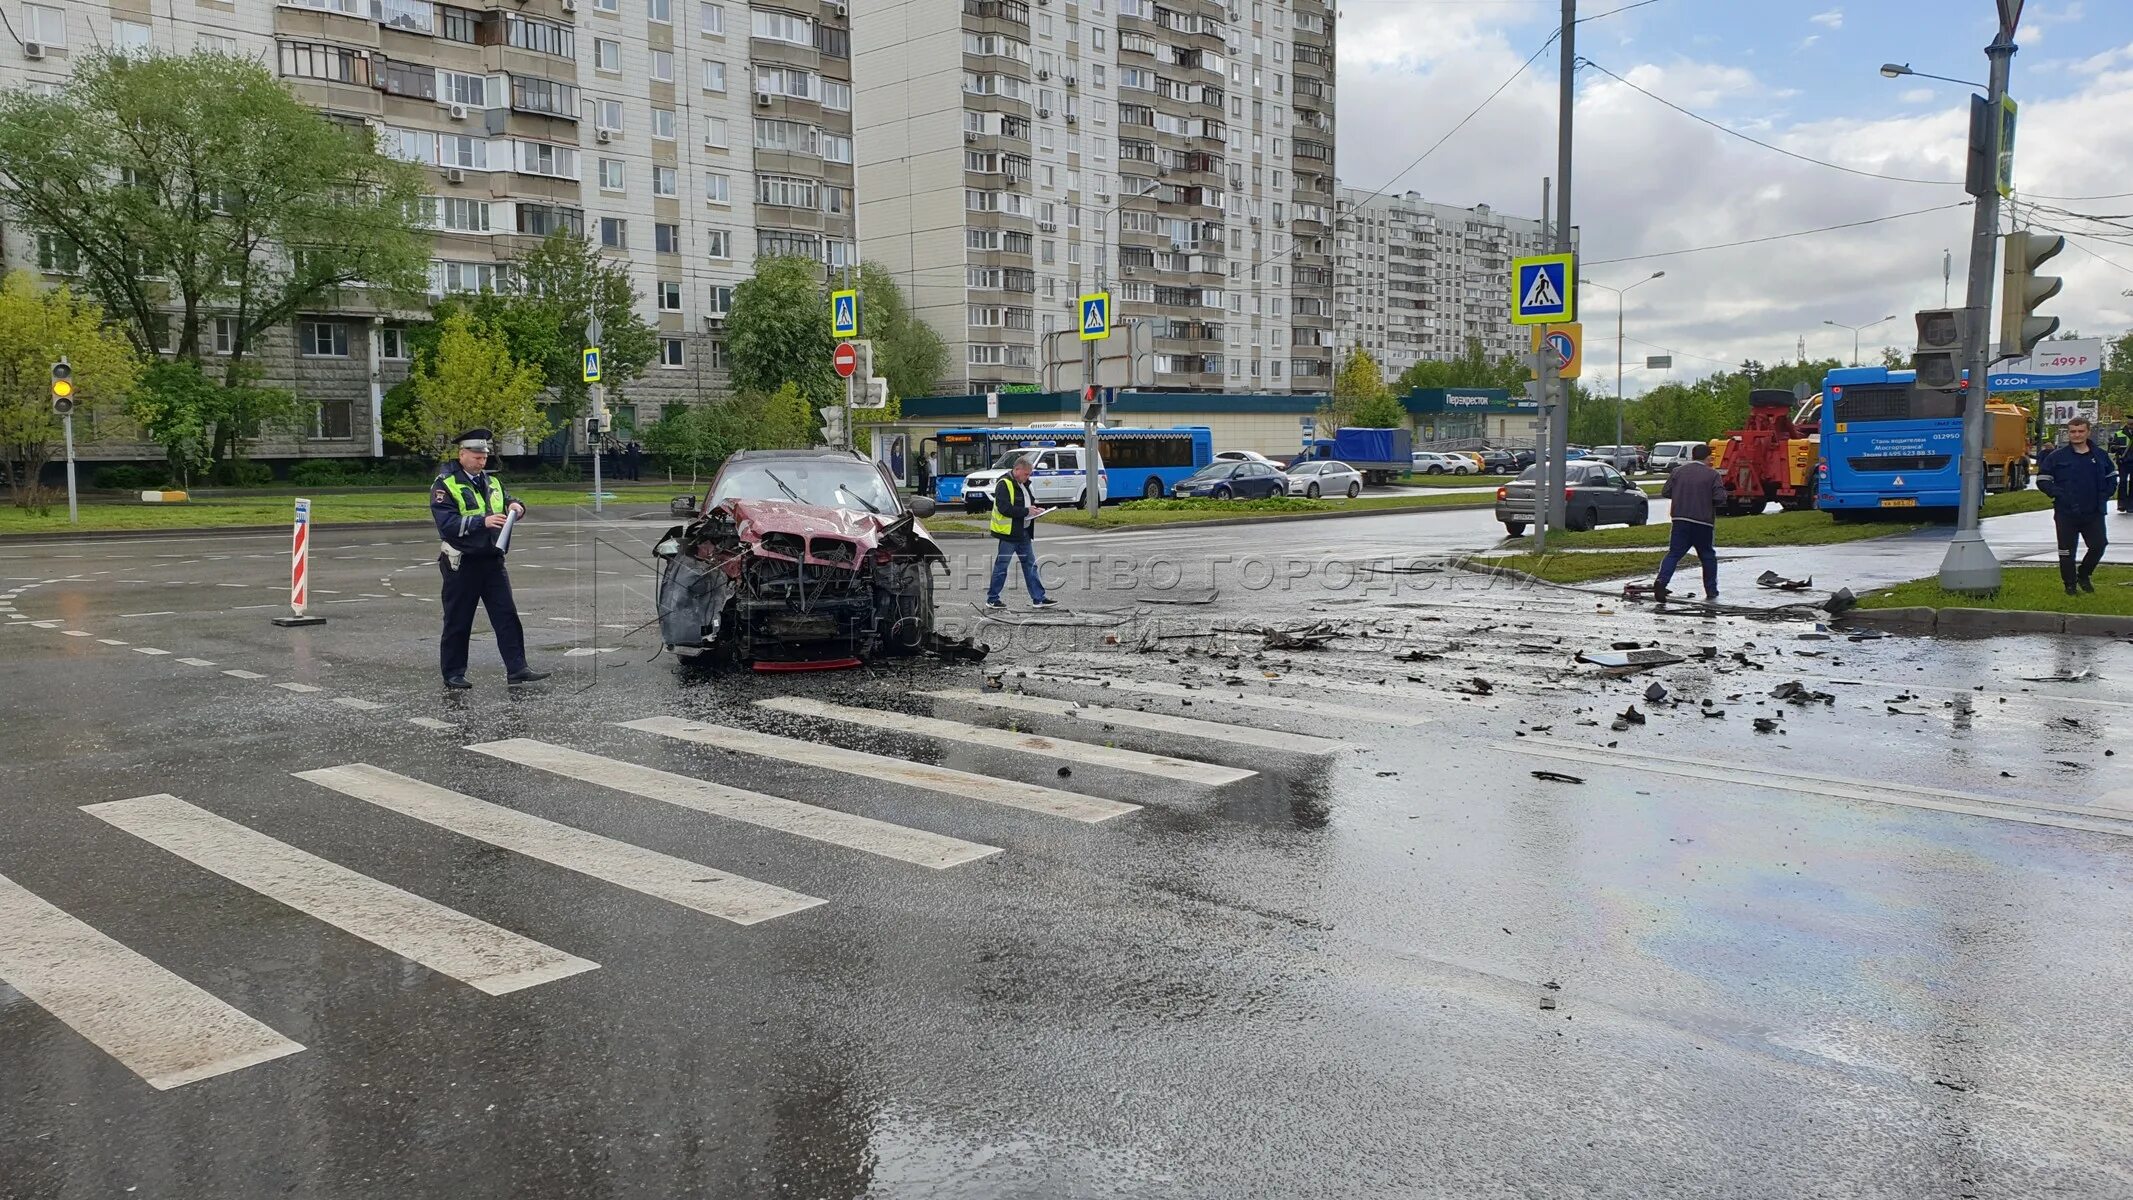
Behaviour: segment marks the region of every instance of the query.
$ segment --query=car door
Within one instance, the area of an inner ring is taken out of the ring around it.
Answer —
[[[1607,523],[1628,523],[1633,519],[1636,499],[1632,494],[1626,476],[1612,466],[1602,465],[1595,470],[1593,486],[1603,521]]]
[[[1061,489],[1058,477],[1060,466],[1060,451],[1048,450],[1037,455],[1030,484],[1033,498],[1038,504],[1049,507],[1060,502]]]

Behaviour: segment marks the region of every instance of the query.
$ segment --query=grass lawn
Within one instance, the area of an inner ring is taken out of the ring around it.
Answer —
[[[224,496],[169,505],[132,502],[93,502],[80,505],[81,524],[69,525],[63,496],[48,513],[0,505],[0,536],[11,534],[285,525],[293,521],[293,493],[262,496]],[[365,493],[326,494],[313,497],[312,521],[322,525],[426,519],[429,511],[428,488],[416,487]],[[589,486],[537,485],[512,490],[534,510],[590,505]],[[664,486],[636,485],[618,489],[610,506],[664,506],[674,491]]]
[[[1524,554],[1467,559],[1473,563],[1515,570],[1557,583],[1580,583],[1589,581],[1633,577],[1652,578],[1664,556],[1664,551],[1622,551],[1538,555]],[[1692,555],[1683,560],[1682,570],[1692,573],[1697,569]]]
[[[2133,566],[2100,564],[2093,578],[2097,591],[2073,596],[2065,596],[2056,564],[2045,566],[2008,566],[2003,569],[2002,586],[1997,593],[1982,596],[1942,591],[1934,577],[1914,580],[1868,594],[1860,599],[1861,608],[1930,607],[1934,608],[1961,607],[2133,616]]]
[[[1830,514],[1818,511],[1794,511],[1752,516],[1720,518],[1716,541],[1723,548],[1830,544],[1910,532],[1935,523],[1913,519],[1892,519],[1839,525]],[[1670,536],[1669,522],[1660,520],[1643,527],[1614,527],[1580,533],[1551,533],[1551,545],[1582,549],[1605,549],[1667,546]],[[1992,517],[2050,508],[2051,500],[2036,490],[1987,496],[1982,515]]]

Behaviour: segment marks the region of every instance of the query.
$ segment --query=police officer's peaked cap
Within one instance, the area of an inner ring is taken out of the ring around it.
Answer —
[[[460,433],[454,440],[461,449],[475,452],[488,453],[493,451],[493,433],[489,428],[479,427]]]

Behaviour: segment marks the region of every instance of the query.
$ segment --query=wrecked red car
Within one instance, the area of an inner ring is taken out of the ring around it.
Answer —
[[[759,670],[853,667],[867,658],[943,649],[934,635],[933,587],[936,570],[946,572],[945,556],[917,520],[933,513],[932,499],[902,497],[882,466],[850,450],[740,451],[729,458],[714,481],[699,516],[670,530],[654,550],[662,563],[658,607],[663,640],[679,657],[753,666]]]

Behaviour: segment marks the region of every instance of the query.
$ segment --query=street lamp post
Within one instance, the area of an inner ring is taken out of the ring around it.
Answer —
[[[1617,374],[1615,398],[1615,445],[1618,449],[1623,443],[1623,371],[1624,337],[1623,313],[1626,293],[1644,284],[1664,277],[1666,272],[1661,270],[1626,287],[1616,288],[1581,277],[1579,283],[1614,292],[1617,297]]]
[[[1860,366],[1860,334],[1862,330],[1896,319],[1896,314],[1892,314],[1864,324],[1856,326],[1833,320],[1825,319],[1824,324],[1848,330],[1854,333],[1854,352],[1851,365],[1855,367]]]

